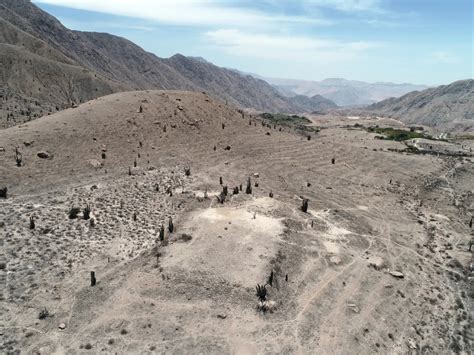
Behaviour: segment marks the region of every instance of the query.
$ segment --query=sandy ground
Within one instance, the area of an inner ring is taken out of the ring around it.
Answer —
[[[473,303],[469,221],[474,210],[471,141],[449,143],[469,156],[406,154],[402,143],[374,139],[374,134],[350,126],[362,120],[330,118],[310,140],[287,129],[267,129],[254,119],[201,93],[149,92],[114,94],[0,133],[0,187],[8,186],[8,199],[0,199],[0,277],[3,291],[0,302],[1,353],[81,354],[86,353],[224,353],[241,354],[274,353],[469,353],[474,338],[471,315]],[[273,272],[272,286],[267,285],[268,299],[276,303],[272,311],[260,312],[254,286],[267,283]],[[222,205],[214,197],[221,192],[220,176],[230,192]],[[23,152],[24,165],[16,168],[14,158],[15,145]],[[94,223],[83,219],[82,209],[90,204]],[[82,208],[76,220],[67,218],[72,205]],[[308,213],[301,212],[302,197],[310,199]],[[97,285],[90,287],[90,271],[96,272]],[[244,193],[248,176],[252,183],[252,194]],[[39,150],[51,153],[49,160],[37,157]],[[233,196],[232,189],[242,183],[244,190]],[[160,226],[166,231],[164,241],[159,241]],[[171,216],[175,228],[171,234],[167,227]],[[30,230],[30,217],[34,217],[35,228]]]

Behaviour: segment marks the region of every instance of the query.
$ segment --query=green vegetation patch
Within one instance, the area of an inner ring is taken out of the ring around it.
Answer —
[[[258,116],[262,118],[264,123],[272,126],[274,125],[290,127],[294,129],[298,132],[302,134],[314,132],[319,132],[319,128],[312,126],[308,126],[312,121],[303,116],[282,114],[283,113],[263,113]]]
[[[292,115],[288,115],[280,113],[273,114],[271,113],[263,113],[259,116],[266,120],[270,122],[267,123],[290,126],[306,125],[312,122],[307,118],[303,116]]]
[[[434,138],[428,135],[419,132],[407,130],[399,129],[388,127],[389,128],[372,127],[368,127],[367,130],[368,132],[377,133],[383,135],[383,137],[378,136],[379,139],[382,139],[398,141],[403,141],[418,138],[422,138],[427,139],[434,140]]]

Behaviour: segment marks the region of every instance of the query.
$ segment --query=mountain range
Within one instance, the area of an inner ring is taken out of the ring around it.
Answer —
[[[290,97],[297,95],[302,95],[309,96],[320,95],[334,102],[339,106],[355,106],[368,105],[392,97],[399,97],[409,92],[427,89],[429,86],[404,83],[400,84],[385,82],[368,83],[363,81],[349,80],[341,78],[330,78],[320,81],[313,81],[290,79],[266,78],[260,77],[264,80],[273,85],[279,90],[281,94]]]
[[[190,57],[178,54],[168,58],[161,58],[144,50],[129,40],[106,33],[84,32],[67,29],[56,19],[27,0],[0,0],[0,127],[12,126],[103,96],[118,92],[155,89],[201,91],[239,108],[261,111],[290,113],[323,112],[341,107],[352,108],[369,105],[362,110],[396,117],[404,122],[431,125],[439,128],[461,130],[470,129],[473,115],[473,99],[472,80],[467,80],[436,88],[428,88],[422,85],[386,83],[382,82],[372,83],[336,78],[319,81],[267,78],[257,75],[217,66],[201,57]]]
[[[320,96],[306,97],[297,96],[287,97],[265,81],[214,65],[200,58],[188,57],[178,54],[168,58],[161,58],[144,50],[126,39],[105,33],[85,32],[70,30],[63,26],[57,19],[43,11],[27,0],[0,0],[0,76],[2,83],[0,116],[11,125],[97,97],[120,91],[151,89],[171,89],[204,91],[240,108],[252,108],[265,111],[304,112],[338,107],[334,103]]]

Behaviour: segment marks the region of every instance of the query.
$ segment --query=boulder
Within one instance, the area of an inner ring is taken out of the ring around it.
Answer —
[[[52,159],[53,155],[49,152],[47,151],[39,151],[37,154],[38,157],[42,159]]]
[[[404,274],[402,272],[396,271],[390,271],[390,273],[389,271],[390,275],[396,278],[400,278],[400,279],[404,278]]]

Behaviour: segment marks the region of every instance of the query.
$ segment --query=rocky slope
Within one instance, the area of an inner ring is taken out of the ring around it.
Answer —
[[[8,47],[0,52],[0,61],[7,64],[0,68],[2,90],[5,92],[0,113],[0,125],[8,117],[7,126],[20,123],[60,108],[115,92],[127,90],[156,89],[170,89],[206,91],[240,107],[268,111],[306,112],[335,106],[320,98],[305,100],[294,100],[283,95],[266,82],[221,68],[201,59],[176,55],[166,60],[145,51],[133,43],[123,38],[104,33],[81,32],[67,29],[56,19],[43,11],[27,0],[0,0],[0,44]],[[39,81],[43,84],[42,93],[38,85]],[[49,75],[39,75],[46,71]],[[54,90],[45,90],[46,86]],[[22,57],[20,61],[13,59]],[[65,87],[69,92],[63,92]]]
[[[420,92],[416,91],[407,94],[399,98],[390,98],[367,107],[368,110],[398,119],[405,123],[420,124],[435,127],[440,130],[455,131],[470,131],[474,130],[474,80],[468,79],[454,82],[450,84],[428,89]]]

